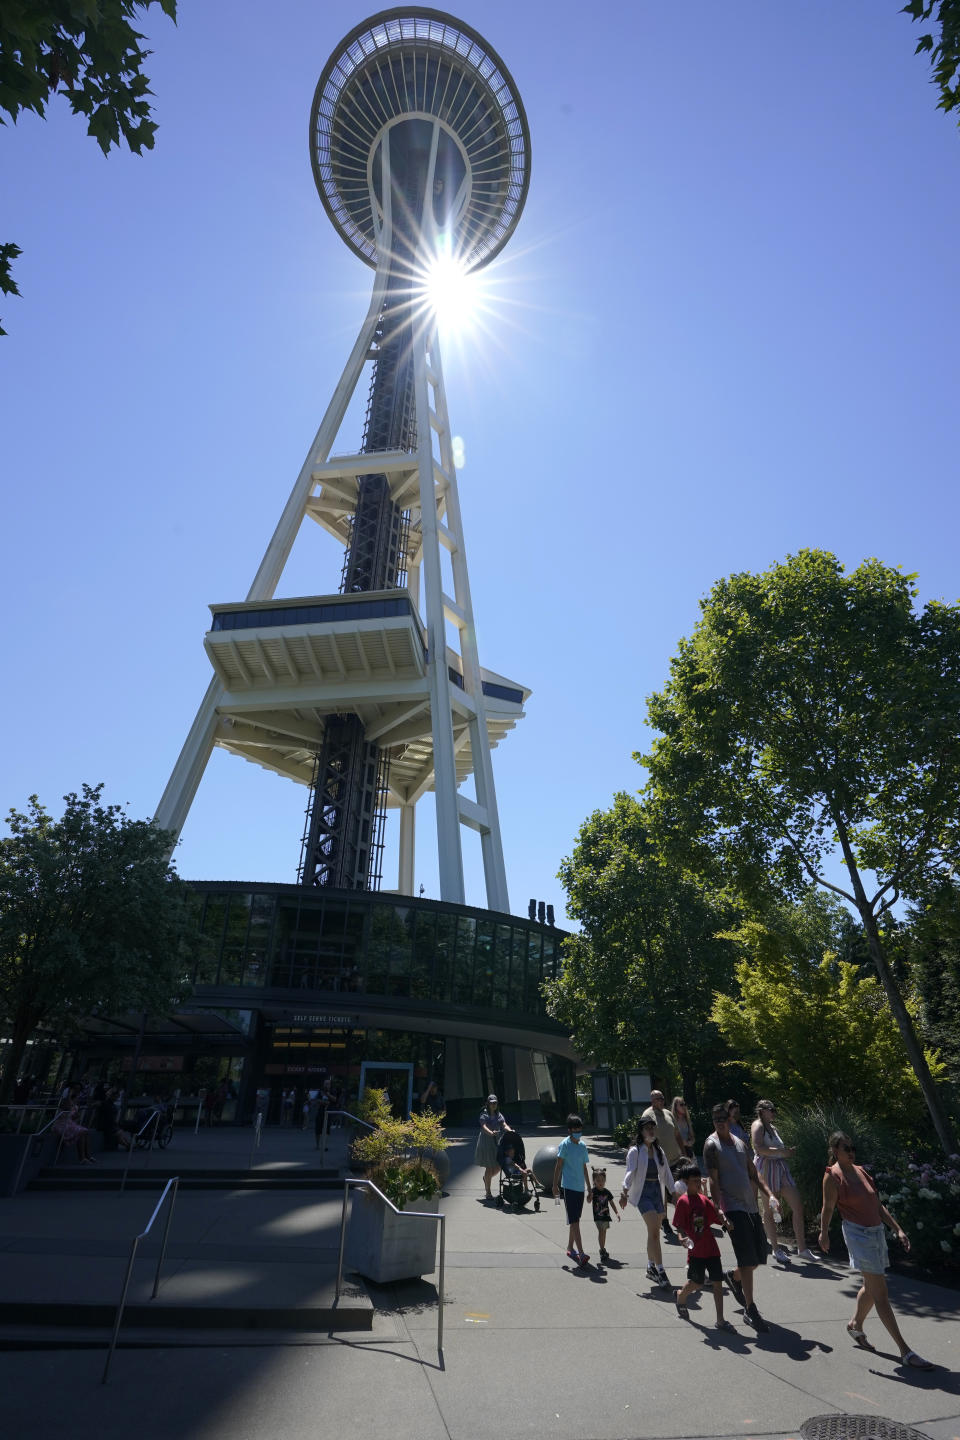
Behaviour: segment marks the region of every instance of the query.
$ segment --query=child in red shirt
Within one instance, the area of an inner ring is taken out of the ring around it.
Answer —
[[[725,1215],[717,1210],[712,1201],[701,1193],[701,1171],[695,1163],[689,1162],[677,1168],[676,1179],[685,1181],[687,1192],[676,1201],[674,1224],[688,1248],[688,1280],[682,1290],[675,1291],[675,1303],[679,1317],[689,1321],[688,1298],[709,1281],[713,1292],[716,1309],[716,1329],[730,1331],[735,1327],[723,1316],[723,1270],[719,1247],[709,1226],[717,1223],[728,1232],[732,1227]]]

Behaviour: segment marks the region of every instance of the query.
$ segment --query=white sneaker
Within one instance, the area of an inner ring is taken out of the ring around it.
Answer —
[[[817,1262],[819,1258],[813,1251],[808,1248],[797,1251],[797,1258],[807,1261]]]
[[[776,1246],[773,1251],[773,1259],[782,1264],[787,1264],[791,1259],[790,1253],[781,1246]]]

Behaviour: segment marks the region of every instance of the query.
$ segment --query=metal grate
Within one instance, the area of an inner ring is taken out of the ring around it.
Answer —
[[[801,1426],[799,1433],[803,1440],[930,1440],[926,1434],[910,1426],[877,1416],[848,1414],[830,1414],[812,1417]]]

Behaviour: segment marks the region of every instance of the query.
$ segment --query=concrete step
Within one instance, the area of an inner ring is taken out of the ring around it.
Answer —
[[[167,1163],[161,1168],[147,1170],[132,1167],[127,1174],[125,1189],[133,1191],[162,1189],[172,1174],[178,1175],[180,1190],[234,1190],[238,1189],[316,1191],[339,1191],[343,1183],[339,1172],[332,1167],[304,1169],[278,1166],[249,1169],[192,1169]],[[120,1188],[124,1168],[100,1165],[95,1167],[81,1166],[46,1167],[40,1170],[27,1187],[30,1191],[60,1191],[69,1190],[106,1191]]]
[[[334,1305],[331,1287],[330,1303],[297,1307],[267,1306],[178,1305],[154,1301],[149,1304],[128,1304],[124,1311],[122,1330],[146,1328],[159,1335],[173,1331],[288,1332],[368,1331],[372,1329],[373,1307],[368,1297],[356,1294],[342,1297],[340,1306]],[[99,1329],[111,1334],[116,1315],[116,1304],[71,1302],[59,1303],[0,1301],[0,1327],[11,1327],[10,1343],[22,1337],[25,1327],[52,1328],[67,1333],[79,1330]],[[6,1344],[0,1338],[2,1348],[16,1348]]]

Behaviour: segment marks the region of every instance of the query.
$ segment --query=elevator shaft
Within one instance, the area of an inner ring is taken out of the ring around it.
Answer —
[[[417,448],[413,343],[416,324],[422,324],[422,224],[429,164],[431,128],[420,121],[407,121],[390,131],[390,162],[393,241],[384,302],[377,329],[375,358],[361,454]],[[303,885],[358,889],[378,888],[390,757],[366,740],[361,719],[355,715],[327,716],[323,744],[318,754],[304,834],[298,880]],[[410,515],[391,498],[388,477],[374,470],[358,478],[357,500],[341,578],[341,594],[405,587],[405,548]],[[444,193],[443,177],[434,180],[434,194]]]

